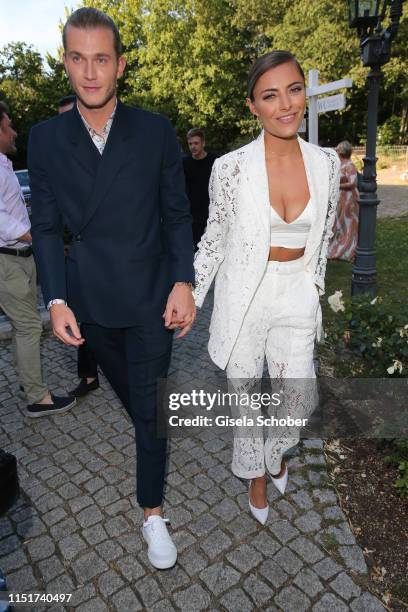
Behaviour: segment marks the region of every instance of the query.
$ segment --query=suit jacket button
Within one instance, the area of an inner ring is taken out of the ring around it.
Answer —
[[[76,242],[80,242],[82,241],[82,237],[81,234],[77,234],[75,237]]]

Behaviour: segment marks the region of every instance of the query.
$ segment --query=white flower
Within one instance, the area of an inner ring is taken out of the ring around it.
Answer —
[[[379,337],[377,338],[377,342],[373,342],[372,345],[373,347],[377,347],[377,348],[381,347],[382,339],[383,338]]]
[[[334,312],[344,311],[345,309],[344,302],[342,298],[343,296],[341,289],[340,291],[337,291],[332,295],[328,297],[328,302],[331,308]]]
[[[403,365],[401,361],[395,360],[394,363],[394,367],[397,371],[398,368],[399,373],[402,373]]]
[[[387,373],[391,375],[393,374],[398,370],[400,374],[402,373],[403,365],[400,360],[394,360],[393,365],[388,368],[387,369]]]
[[[378,296],[377,296],[372,300],[370,302],[371,305],[377,304],[376,303],[378,299]]]

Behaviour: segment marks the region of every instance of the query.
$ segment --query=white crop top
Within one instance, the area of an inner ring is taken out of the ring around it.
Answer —
[[[310,231],[312,219],[311,201],[310,199],[306,206],[300,215],[293,221],[289,223],[285,222],[274,209],[270,206],[270,247],[300,248],[304,248]]]

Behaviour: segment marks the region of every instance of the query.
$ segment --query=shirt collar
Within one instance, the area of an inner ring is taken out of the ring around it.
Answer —
[[[117,97],[115,101],[115,106],[110,116],[101,131],[100,134],[105,134],[109,131],[113,121],[114,116],[116,112],[117,106]],[[80,115],[83,122],[90,133],[98,133],[89,124],[80,111],[77,101],[77,109]]]
[[[8,159],[6,155],[0,152],[0,165],[10,170],[13,170],[13,165],[11,161],[11,160]]]

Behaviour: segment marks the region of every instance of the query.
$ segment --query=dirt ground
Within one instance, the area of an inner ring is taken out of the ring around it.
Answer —
[[[397,493],[394,484],[398,476],[397,466],[385,464],[384,459],[390,451],[387,447],[381,447],[377,441],[357,438],[335,440],[327,445],[326,451],[331,467],[331,472],[340,502],[358,542],[363,549],[377,593],[389,610],[400,612],[408,609],[408,577],[407,573],[408,563],[408,499],[401,498]]]

